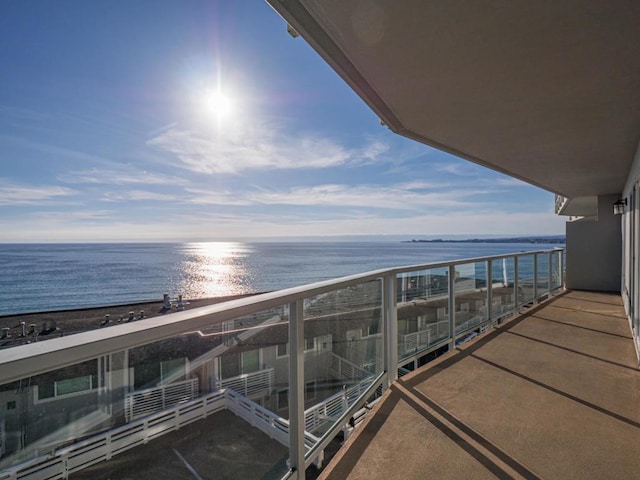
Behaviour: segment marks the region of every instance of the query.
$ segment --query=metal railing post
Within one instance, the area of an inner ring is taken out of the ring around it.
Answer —
[[[290,349],[289,364],[289,458],[291,471],[296,472],[298,480],[305,480],[305,456],[304,431],[305,427],[304,410],[304,333],[303,306],[302,299],[289,304],[289,343]]]
[[[538,256],[537,254],[533,254],[533,278],[534,282],[533,287],[533,293],[534,303],[538,303]]]
[[[486,282],[487,288],[487,320],[491,320],[492,316],[492,301],[493,303],[492,296],[492,279],[493,275],[492,268],[492,261],[488,259],[486,270],[487,278]]]
[[[558,273],[560,281],[560,285],[559,285],[561,289],[564,288],[564,266],[566,250],[561,250],[558,252],[559,260],[559,271]]]
[[[448,269],[448,286],[449,294],[448,298],[449,320],[449,328],[450,336],[449,349],[450,351],[455,349],[455,280],[455,272],[456,274],[455,266],[449,264]]]
[[[553,260],[554,260],[552,256],[552,252],[549,252],[548,255],[548,296],[549,298],[552,296],[552,292],[554,289],[553,283],[553,278],[552,271],[553,273],[552,264]]]
[[[514,301],[514,310],[517,312],[519,308],[520,303],[519,302],[519,283],[518,279],[519,275],[518,268],[518,256],[514,254],[514,296],[515,294]]]
[[[397,282],[395,274],[383,276],[383,315],[384,361],[384,369],[387,373],[387,386],[390,386],[393,382],[397,380],[398,362],[398,346],[397,323]]]

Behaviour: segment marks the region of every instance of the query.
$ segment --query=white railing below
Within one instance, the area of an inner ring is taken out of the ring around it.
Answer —
[[[255,398],[269,395],[273,392],[275,377],[275,368],[266,369],[221,380],[216,381],[216,389],[220,389],[229,388],[242,395],[249,398]]]
[[[489,320],[485,316],[481,315],[476,315],[463,322],[456,325],[456,333],[464,332],[469,329],[479,325]]]
[[[371,375],[372,373],[364,369],[360,366],[330,351],[331,359],[331,368],[332,372],[337,379],[356,380],[365,378]]]
[[[0,473],[0,480],[21,480],[66,479],[71,474],[103,461],[110,460],[113,456],[150,441],[224,409],[228,409],[284,446],[289,447],[289,422],[281,417],[255,403],[230,389],[223,389],[158,413],[152,414],[123,426],[28,461]],[[309,432],[305,432],[305,447],[308,452],[320,439]],[[321,452],[315,460],[319,467],[324,457]]]
[[[199,386],[197,377],[180,382],[173,383],[130,393],[125,396],[125,418],[127,423],[132,421],[194,399],[199,395]]]
[[[371,384],[374,378],[361,382],[349,388],[335,394],[322,401],[306,410],[305,411],[305,431],[315,433],[328,423],[336,421],[367,389]]]
[[[414,352],[424,349],[441,340],[446,339],[449,335],[449,322],[448,318],[429,324],[423,329],[407,334],[399,334],[398,337],[399,353],[402,354]]]
[[[74,444],[54,451],[50,454],[38,457],[3,471],[0,475],[0,480],[23,480],[66,479],[71,474],[103,461],[110,460],[113,456],[180,428],[214,413],[225,409],[228,405],[225,391],[219,391],[162,411]]]

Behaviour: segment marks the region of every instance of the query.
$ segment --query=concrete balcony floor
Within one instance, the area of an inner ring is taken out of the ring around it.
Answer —
[[[627,319],[619,295],[573,291],[552,299],[398,381],[375,408],[366,424],[358,429],[323,472],[320,478],[333,479],[461,479],[513,478],[604,479],[640,477],[640,373]]]

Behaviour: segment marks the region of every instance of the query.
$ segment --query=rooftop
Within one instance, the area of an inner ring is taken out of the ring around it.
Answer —
[[[387,392],[364,427],[358,429],[322,476],[328,479],[424,478],[425,471],[433,478],[635,478],[640,468],[637,447],[640,430],[640,410],[638,406],[640,374],[628,323],[620,296],[616,294],[571,291],[539,306],[399,380]]]

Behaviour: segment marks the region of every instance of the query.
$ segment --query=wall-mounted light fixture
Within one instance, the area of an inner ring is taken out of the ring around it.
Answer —
[[[613,205],[613,211],[614,215],[620,215],[624,214],[626,205],[627,205],[627,199],[626,197],[624,198],[616,201]]]

